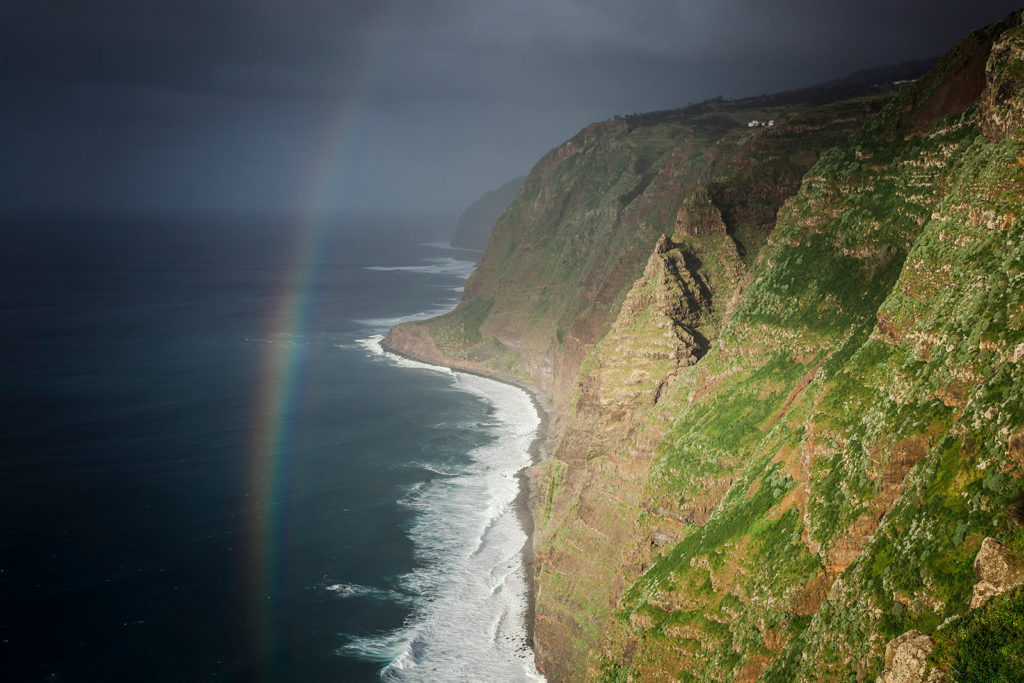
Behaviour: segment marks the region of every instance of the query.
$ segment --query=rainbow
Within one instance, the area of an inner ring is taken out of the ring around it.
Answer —
[[[323,154],[314,168],[304,203],[305,208],[293,229],[294,243],[277,292],[272,298],[265,335],[269,341],[262,359],[253,410],[253,437],[248,451],[246,556],[244,581],[248,598],[246,622],[250,632],[250,662],[253,676],[266,680],[285,677],[276,671],[275,596],[279,595],[284,569],[282,562],[286,508],[282,499],[287,490],[294,437],[294,423],[304,362],[304,339],[308,324],[313,291],[317,280],[317,263],[329,224],[329,216],[347,142],[355,130],[361,128],[359,103],[366,99],[372,69],[386,52],[391,35],[386,37],[359,63],[338,70],[347,73],[349,83],[356,83],[354,93],[335,113],[321,149]]]
[[[286,489],[293,439],[299,379],[303,365],[303,348],[301,341],[308,322],[311,290],[316,270],[313,259],[323,231],[321,220],[302,221],[291,261],[282,280],[268,324],[269,340],[262,360],[254,410],[254,432],[250,448],[247,492],[250,499],[247,538],[246,579],[249,602],[247,620],[251,630],[251,645],[254,658],[264,672],[268,672],[276,638],[273,633],[273,596],[279,594],[285,510],[280,498]]]

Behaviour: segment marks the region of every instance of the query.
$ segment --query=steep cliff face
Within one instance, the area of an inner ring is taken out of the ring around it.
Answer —
[[[710,152],[721,131],[707,132],[675,122],[632,129],[626,120],[618,120],[592,125],[542,159],[529,176],[518,197],[498,223],[480,265],[466,285],[463,301],[454,313],[423,324],[445,357],[469,361],[536,384],[563,404],[573,386],[580,362],[592,346],[604,336],[619,302],[617,297],[638,275],[652,244],[674,217],[686,188],[695,185],[699,172],[694,161]]]
[[[492,230],[496,222],[512,202],[525,180],[525,176],[511,180],[495,190],[487,192],[467,208],[460,217],[451,240],[452,246],[470,249],[484,250]]]
[[[542,655],[569,653],[575,667],[555,666],[566,677],[693,678],[697,680],[766,680],[873,679],[883,667],[886,642],[912,629],[931,634],[944,620],[969,611],[974,577],[972,562],[985,535],[1019,546],[1022,461],[1015,439],[1024,426],[1024,277],[1019,220],[1024,176],[1020,132],[986,125],[989,98],[1002,99],[1001,111],[1013,112],[1021,91],[992,94],[1005,83],[1006,46],[1021,33],[1016,18],[967,38],[929,74],[856,135],[821,158],[783,210],[753,278],[709,353],[663,386],[658,409],[672,417],[653,453],[614,454],[633,462],[652,459],[638,494],[619,497],[634,505],[633,556],[607,571],[606,595],[622,593],[599,628],[599,645],[573,660],[575,634],[552,633],[556,646],[544,641],[543,615],[558,611],[544,597],[560,570],[561,526],[570,527],[599,491],[577,488],[556,529],[548,522],[538,582],[538,636]],[[551,465],[547,479],[563,481],[570,467]],[[583,469],[604,469],[595,456]],[[570,607],[581,591],[564,591]],[[545,503],[560,511],[557,494]]]
[[[971,613],[976,557],[986,537],[1024,558],[1024,143],[1021,126],[1024,29],[1019,14],[966,37],[927,74],[881,109],[878,99],[775,112],[772,130],[735,127],[755,110],[730,102],[597,124],[542,159],[499,224],[459,309],[434,321],[395,328],[387,343],[412,354],[529,381],[554,396],[558,447],[538,473],[535,652],[552,680],[874,680],[887,664],[908,671],[1005,670],[1005,656],[1024,657],[1024,637],[995,653],[975,646],[1008,629],[1006,612],[1021,602],[1019,587]]]
[[[553,679],[579,678],[598,671],[595,657],[610,614],[632,580],[648,567],[659,551],[681,541],[690,525],[703,524],[736,475],[729,473],[700,481],[692,498],[675,500],[652,497],[652,457],[681,406],[673,396],[680,380],[713,348],[758,265],[758,255],[775,224],[775,215],[787,195],[796,192],[804,169],[817,155],[813,151],[824,138],[832,144],[849,136],[869,113],[855,104],[842,104],[795,114],[767,134],[751,136],[681,200],[672,222],[673,237],[659,241],[643,273],[626,296],[612,329],[585,360],[555,457],[541,469],[537,540],[539,544],[536,637],[538,660]]]
[[[643,273],[626,296],[615,324],[584,364],[572,411],[554,458],[542,467],[537,523],[538,565],[543,575],[538,578],[536,637],[537,657],[552,678],[576,678],[584,673],[583,664],[600,640],[603,625],[630,578],[647,566],[650,543],[665,545],[673,541],[672,533],[650,533],[638,526],[637,519],[647,502],[645,492],[651,453],[661,439],[675,408],[662,400],[667,387],[708,352],[719,331],[728,299],[746,269],[732,237],[726,234],[699,235],[699,225],[683,225],[672,238],[660,237]]]
[[[803,174],[823,151],[840,141],[883,105],[884,95],[811,108],[764,98],[734,102],[710,102],[685,109],[624,118],[591,125],[540,160],[528,177],[514,202],[498,221],[479,268],[468,281],[460,307],[447,316],[395,328],[385,343],[408,353],[406,341],[415,339],[415,349],[437,351],[433,359],[489,371],[535,385],[552,397],[560,416],[566,413],[582,361],[610,329],[627,290],[639,276],[659,234],[672,235],[685,201],[701,197],[719,213],[719,227],[731,233],[743,258],[749,262],[763,244],[784,199],[795,192]],[[772,129],[747,129],[746,120],[770,115],[778,121]]]

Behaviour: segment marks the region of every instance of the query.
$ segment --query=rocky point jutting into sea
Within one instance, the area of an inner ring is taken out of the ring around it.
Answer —
[[[906,86],[858,81],[744,100],[723,100],[593,124],[540,159],[497,226],[455,312],[392,329],[385,344],[407,355],[528,384],[553,402],[553,454],[535,468],[535,648],[538,665],[551,680],[1016,680],[1024,655],[1022,565],[1024,554],[1024,166],[1024,29],[1020,11],[963,39],[925,73]]]

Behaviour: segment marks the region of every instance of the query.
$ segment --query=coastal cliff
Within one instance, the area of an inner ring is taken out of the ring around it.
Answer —
[[[497,189],[487,192],[465,210],[459,219],[454,233],[451,239],[451,246],[484,251],[492,229],[498,219],[514,199],[526,178],[520,177],[507,182]]]
[[[495,227],[480,265],[466,283],[463,299],[454,312],[430,320],[397,326],[385,343],[407,352],[406,340],[431,359],[481,369],[533,385],[553,399],[559,416],[564,416],[577,383],[580,366],[611,327],[628,289],[641,274],[659,234],[671,235],[680,217],[694,201],[714,202],[721,221],[732,224],[730,235],[747,262],[751,262],[767,238],[779,207],[799,186],[803,175],[823,152],[849,135],[886,103],[875,87],[861,87],[858,99],[809,108],[800,98],[821,99],[819,91],[733,101],[713,101],[678,110],[623,117],[591,125],[539,161]],[[778,119],[772,128],[747,128],[748,120],[757,117]]]
[[[1024,117],[1024,28],[1017,13],[964,39],[909,88],[821,104],[782,96],[724,101],[593,124],[540,160],[497,225],[458,308],[445,316],[392,329],[384,344],[409,355],[527,383],[554,402],[553,455],[538,466],[535,524],[535,651],[539,665],[551,680],[926,680],[1011,671],[1024,652],[1024,637],[1011,626],[1023,600],[1016,569],[1024,558]]]

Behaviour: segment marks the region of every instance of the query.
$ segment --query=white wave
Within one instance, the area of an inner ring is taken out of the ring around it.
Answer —
[[[323,586],[324,590],[331,592],[341,598],[366,598],[386,602],[391,602],[401,604],[411,604],[413,597],[393,590],[348,583],[330,583]]]
[[[451,369],[444,367],[420,362],[402,357],[384,350],[380,343],[384,340],[384,335],[374,335],[363,339],[357,339],[356,342],[373,356],[377,356],[387,360],[401,367],[424,370],[450,375],[456,374]]]
[[[425,265],[403,266],[367,266],[366,269],[380,271],[404,271],[457,276],[461,280],[467,279],[476,267],[474,263],[449,257],[426,259],[431,264]],[[354,319],[353,322],[381,331],[389,329],[394,326],[403,323],[432,318],[449,312],[457,306],[461,296],[449,297],[444,305],[409,315],[366,319]],[[461,295],[464,291],[464,286],[449,287],[448,290]]]
[[[426,242],[419,245],[432,248],[472,253],[483,254],[483,250],[464,247],[453,246],[452,244],[443,242]]]
[[[271,339],[266,338],[250,337],[245,337],[245,342],[250,343],[269,344],[289,346],[297,346],[302,342],[301,338],[290,335],[279,335]]]
[[[426,258],[426,265],[374,266],[366,266],[365,269],[375,271],[399,271],[430,274],[459,276],[464,279],[468,277],[476,267],[476,263],[452,257]]]
[[[470,451],[471,464],[456,476],[440,477],[413,488],[401,501],[418,513],[408,533],[421,566],[400,579],[402,593],[417,596],[412,615],[400,630],[370,637],[351,639],[340,651],[380,662],[390,656],[381,678],[398,681],[468,680],[544,681],[535,668],[533,652],[528,644],[525,620],[528,588],[521,555],[527,538],[513,505],[520,489],[516,473],[530,464],[528,449],[540,421],[529,396],[519,388],[488,379],[404,359],[381,350],[379,336],[363,340],[366,349],[402,367],[426,368],[451,374],[454,387],[481,397],[493,406],[492,442]]]
[[[354,319],[353,322],[378,330],[387,330],[394,326],[402,323],[423,320],[445,314],[454,309],[459,300],[454,298],[448,301],[448,305],[408,315],[382,318],[358,319]]]
[[[400,505],[407,507],[414,507],[418,504],[416,502],[420,496],[423,488],[427,482],[417,482],[409,487],[409,490],[396,502]]]
[[[443,476],[450,477],[459,476],[461,471],[447,469],[439,467],[439,466],[426,463],[411,463],[411,465],[420,469],[434,473]]]
[[[389,668],[402,658],[408,647],[403,635],[396,632],[375,636],[369,636],[352,639],[337,649],[337,654],[351,656],[370,661],[382,663],[387,663]]]

